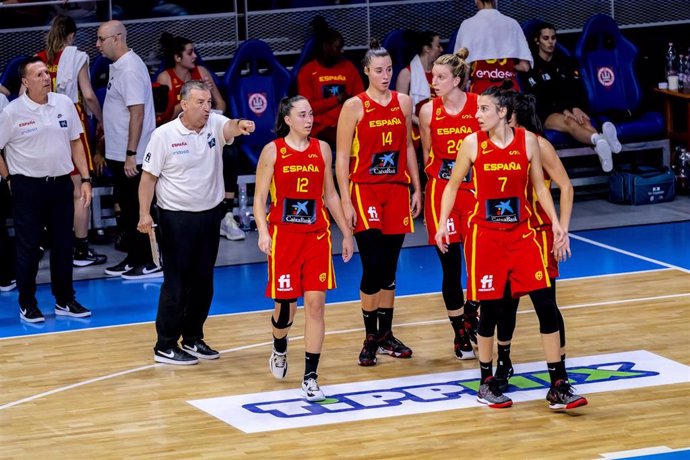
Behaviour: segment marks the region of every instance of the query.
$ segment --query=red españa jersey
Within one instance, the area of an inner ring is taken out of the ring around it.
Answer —
[[[318,139],[310,138],[310,145],[303,151],[299,151],[292,148],[286,143],[284,138],[279,138],[274,141],[276,148],[276,158],[273,177],[270,190],[271,194],[271,204],[267,219],[270,225],[277,225],[286,230],[298,232],[311,232],[322,231],[329,227],[329,217],[324,205],[324,174],[331,171],[325,172],[325,165]]]
[[[462,110],[457,115],[450,115],[446,111],[441,98],[434,98],[432,104],[432,114],[430,123],[431,147],[425,171],[429,178],[436,178],[448,181],[454,165],[462,142],[467,135],[480,130],[478,122],[475,117],[477,110],[477,104],[478,96],[473,93],[466,93],[467,98]]]
[[[531,214],[527,198],[527,188],[532,186],[529,182],[529,170],[530,164],[527,157],[525,139],[525,130],[521,128],[513,128],[514,138],[505,148],[499,148],[490,140],[487,132],[481,130],[477,134],[477,156],[473,166],[473,184],[477,201],[474,210],[469,218],[470,223],[489,228],[498,229],[512,229],[516,224],[526,222]]]
[[[373,100],[364,91],[357,96],[362,101],[363,109],[363,115],[356,127],[351,150],[350,167],[350,181],[357,183],[394,183],[409,184],[411,180],[407,172],[407,129],[406,120],[399,103],[397,92],[391,90],[392,98],[388,105],[383,106]]]

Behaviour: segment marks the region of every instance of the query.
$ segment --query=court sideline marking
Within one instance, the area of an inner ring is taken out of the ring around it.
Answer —
[[[134,373],[168,365],[156,363],[98,377],[60,387],[18,400],[10,402],[0,406],[0,411],[45,397],[72,389]],[[682,297],[690,297],[690,293],[683,293],[679,294],[671,294],[658,296],[606,301],[565,306],[558,307],[563,310],[595,307],[623,303],[644,302]],[[221,353],[231,353],[264,346],[271,345],[272,341],[264,342],[246,345],[221,351]],[[447,318],[440,319],[396,324],[396,327],[407,327],[440,323],[447,323]],[[327,331],[325,335],[335,335],[355,332],[365,330],[362,328],[352,328],[343,330]],[[290,337],[290,341],[299,340],[303,340],[303,336]],[[531,313],[533,309],[519,311],[518,314],[524,314]]]
[[[615,252],[662,266],[668,268],[675,269],[686,273],[690,273],[690,269],[688,269],[651,258],[603,243],[598,242],[593,240],[570,233],[569,236],[574,239],[599,247]]]

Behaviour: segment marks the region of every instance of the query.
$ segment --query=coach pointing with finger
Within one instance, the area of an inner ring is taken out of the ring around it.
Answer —
[[[220,221],[223,217],[222,203],[224,196],[222,157],[223,146],[232,142],[236,136],[249,134],[255,130],[254,122],[247,120],[232,120],[211,111],[212,99],[211,93],[201,81],[193,80],[184,84],[180,93],[182,113],[178,118],[156,129],[146,149],[143,162],[143,173],[139,189],[140,217],[137,229],[144,234],[152,232],[151,202],[155,191],[158,207],[162,257],[164,261],[164,280],[161,290],[156,321],[157,342],[154,348],[154,361],[163,363],[181,365],[197,364],[199,359],[217,359],[219,354],[204,342],[203,325],[208,315],[213,294],[213,270],[218,250]],[[177,346],[181,336],[182,347]]]

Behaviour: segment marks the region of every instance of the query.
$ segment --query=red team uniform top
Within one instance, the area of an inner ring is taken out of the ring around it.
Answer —
[[[531,227],[538,230],[544,227],[551,227],[552,223],[550,218],[545,211],[538,200],[538,198],[534,192],[534,189],[530,179],[527,191],[527,199],[531,206],[532,210],[532,214],[529,222]],[[546,170],[543,170],[543,174],[545,181],[546,189],[551,189],[551,179]]]
[[[529,170],[530,164],[526,154],[525,130],[521,128],[513,128],[514,138],[505,148],[500,148],[491,141],[486,131],[479,131],[477,135],[477,156],[472,168],[473,182],[477,202],[474,210],[469,218],[470,223],[486,228],[503,230],[515,228],[515,224],[526,223],[531,214],[529,203],[527,199],[527,189],[532,187],[529,181]]]
[[[348,59],[343,59],[331,67],[324,67],[316,60],[310,61],[298,72],[298,92],[309,101],[315,116],[311,135],[316,136],[327,127],[337,125],[342,106],[337,96],[342,95],[353,95],[364,91],[363,83],[356,67]]]
[[[478,96],[473,93],[466,93],[467,99],[462,110],[457,115],[450,115],[446,111],[441,98],[433,98],[432,103],[432,114],[430,122],[431,146],[425,170],[428,177],[448,181],[455,163],[458,151],[465,137],[470,134],[480,130],[479,124],[474,115],[476,113]],[[460,188],[471,189],[471,183],[463,181]]]
[[[406,120],[399,103],[397,92],[391,90],[392,98],[388,105],[383,106],[371,99],[364,91],[356,96],[362,101],[363,109],[363,115],[356,127],[352,145],[350,167],[350,180],[355,183],[390,183],[409,184],[411,180],[407,172],[407,129]]]
[[[317,232],[326,230],[329,225],[329,219],[327,211],[324,205],[324,171],[325,165],[318,139],[310,138],[310,143],[307,149],[300,151],[293,149],[285,141],[283,137],[274,141],[276,148],[276,158],[273,177],[270,189],[271,197],[270,209],[267,218],[269,225],[278,226],[283,230],[298,232]]]
[[[37,53],[36,56],[40,58],[46,65],[51,78],[51,88],[54,93],[56,89],[56,82],[58,66],[58,63],[62,54],[62,50],[55,54],[54,64],[48,63],[47,50],[44,50]]]
[[[480,60],[472,63],[470,91],[474,93],[479,94],[490,87],[497,86],[501,86],[505,80],[510,80],[513,85],[512,89],[519,91],[519,85],[517,72],[514,67],[514,60],[509,58],[500,59]]]

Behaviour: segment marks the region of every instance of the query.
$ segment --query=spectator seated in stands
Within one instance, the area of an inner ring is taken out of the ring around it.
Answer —
[[[192,80],[202,80],[211,93],[213,100],[213,108],[223,113],[226,109],[226,104],[209,70],[205,67],[197,64],[197,55],[194,49],[194,45],[191,40],[164,32],[161,36],[160,40],[163,50],[165,65],[165,70],[158,75],[157,82],[168,87],[168,105],[163,113],[157,113],[157,125],[173,120],[181,113],[179,92],[185,82]]]
[[[354,64],[345,58],[342,53],[344,45],[343,37],[339,32],[329,27],[323,18],[317,16],[314,20],[312,25],[315,33],[315,58],[303,66],[298,73],[297,82],[298,93],[306,98],[310,103],[314,113],[314,121],[312,131],[312,135],[331,144],[335,145],[338,118],[344,102],[350,97],[365,90],[358,70]]]
[[[616,128],[610,121],[603,124],[601,133],[593,126],[585,106],[587,98],[575,61],[556,48],[557,38],[555,27],[551,24],[544,23],[534,28],[534,35],[529,38],[533,49],[534,67],[525,74],[523,91],[536,95],[537,111],[546,129],[564,132],[579,142],[593,146],[599,158],[604,172],[610,172],[613,166],[611,154],[621,152],[621,145],[617,138]]]
[[[430,31],[426,31],[417,34],[416,41],[418,48],[415,55],[407,67],[403,68],[398,75],[395,87],[398,92],[410,95],[413,105],[413,113],[412,117],[413,125],[413,139],[416,149],[420,147],[419,124],[418,115],[422,105],[436,95],[432,85],[432,69],[434,62],[441,54],[443,49],[440,43],[440,34]]]

